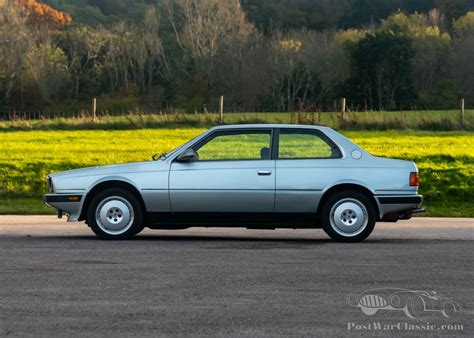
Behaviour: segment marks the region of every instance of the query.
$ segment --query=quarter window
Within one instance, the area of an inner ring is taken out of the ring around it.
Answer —
[[[271,131],[246,131],[244,132],[231,132],[218,134],[203,144],[198,144],[194,149],[198,155],[200,161],[221,160],[251,160],[270,159],[270,155]]]
[[[309,131],[295,130],[281,130],[279,136],[278,159],[307,159],[314,158],[318,159],[325,158],[337,158],[341,157],[340,150],[323,134],[317,131],[307,130]]]

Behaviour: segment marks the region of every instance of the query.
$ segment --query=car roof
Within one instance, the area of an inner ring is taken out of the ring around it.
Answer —
[[[224,125],[218,126],[211,128],[211,130],[215,130],[238,129],[245,129],[266,128],[281,128],[304,129],[332,129],[324,126],[312,125],[287,124],[234,124],[232,125]]]

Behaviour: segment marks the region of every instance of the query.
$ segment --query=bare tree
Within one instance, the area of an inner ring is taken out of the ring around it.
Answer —
[[[233,110],[253,110],[257,108],[259,98],[271,95],[272,79],[272,69],[268,61],[272,53],[267,44],[266,39],[262,34],[254,33],[244,44],[240,43],[220,53],[216,63],[215,82],[219,84],[220,94],[225,95],[226,99],[226,106]],[[264,110],[267,107],[258,107]]]
[[[69,77],[67,58],[63,51],[52,43],[43,43],[32,47],[25,55],[23,61],[27,72],[26,74],[36,85],[42,101],[45,102],[49,101],[60,89],[66,85]]]
[[[304,29],[302,30],[293,30],[286,34],[278,32],[271,38],[270,45],[272,54],[269,60],[272,68],[274,96],[279,98],[280,110],[291,111],[299,107],[304,107],[310,100],[313,104],[322,100],[333,87],[337,83],[348,74],[340,71],[340,65],[344,57],[341,46],[334,43],[334,34],[329,32],[318,32]]]
[[[29,50],[32,45],[32,37],[29,33],[26,23],[26,19],[20,16],[18,9],[13,6],[5,5],[0,8],[0,85],[3,95],[3,99],[8,103],[11,95],[15,88],[22,87],[22,73],[23,67],[22,56]]]
[[[147,12],[144,21],[142,25],[138,27],[131,27],[133,44],[129,45],[128,54],[130,58],[130,67],[134,81],[143,92],[150,90],[153,84],[153,79],[157,77],[160,73],[161,64],[161,60],[160,56],[163,49],[159,35],[159,21],[154,7],[150,7]]]
[[[102,29],[99,28],[95,30],[86,26],[78,26],[66,31],[61,40],[61,46],[67,54],[69,62],[69,68],[74,85],[74,95],[76,100],[80,91],[80,87],[81,81],[88,79],[94,78],[94,69],[99,60],[104,48],[106,41],[101,33]]]
[[[218,0],[178,0],[174,1],[166,0],[163,5],[168,19],[176,37],[176,41],[186,55],[189,55],[199,72],[203,73],[207,78],[211,91],[215,91],[216,69],[219,53],[234,52],[245,43],[254,30],[254,26],[247,21],[239,0],[222,1]]]
[[[108,89],[108,91],[112,92],[120,88],[129,89],[130,79],[129,67],[130,63],[129,56],[129,50],[134,44],[133,37],[128,25],[123,22],[119,22],[109,29],[104,28],[101,33],[101,39],[103,39],[104,45],[104,52],[100,63],[97,70],[97,75],[103,74],[102,81]]]

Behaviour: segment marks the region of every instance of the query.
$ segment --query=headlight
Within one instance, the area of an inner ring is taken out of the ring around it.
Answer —
[[[48,192],[51,193],[53,192],[53,187],[52,180],[50,176],[47,176],[47,184]]]

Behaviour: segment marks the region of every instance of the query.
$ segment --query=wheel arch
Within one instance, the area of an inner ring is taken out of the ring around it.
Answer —
[[[146,207],[143,199],[137,188],[132,184],[126,181],[118,179],[110,179],[105,181],[97,182],[88,192],[84,200],[80,214],[79,221],[86,220],[87,211],[90,203],[92,199],[96,194],[105,189],[116,188],[120,188],[128,191],[136,197],[140,204],[144,213],[146,213]]]
[[[322,196],[319,202],[317,211],[317,215],[320,215],[325,203],[329,199],[331,195],[337,192],[344,191],[356,191],[361,193],[367,197],[371,202],[376,213],[378,219],[380,214],[378,204],[374,196],[374,193],[368,188],[360,184],[356,183],[339,183],[334,185],[325,191]]]

